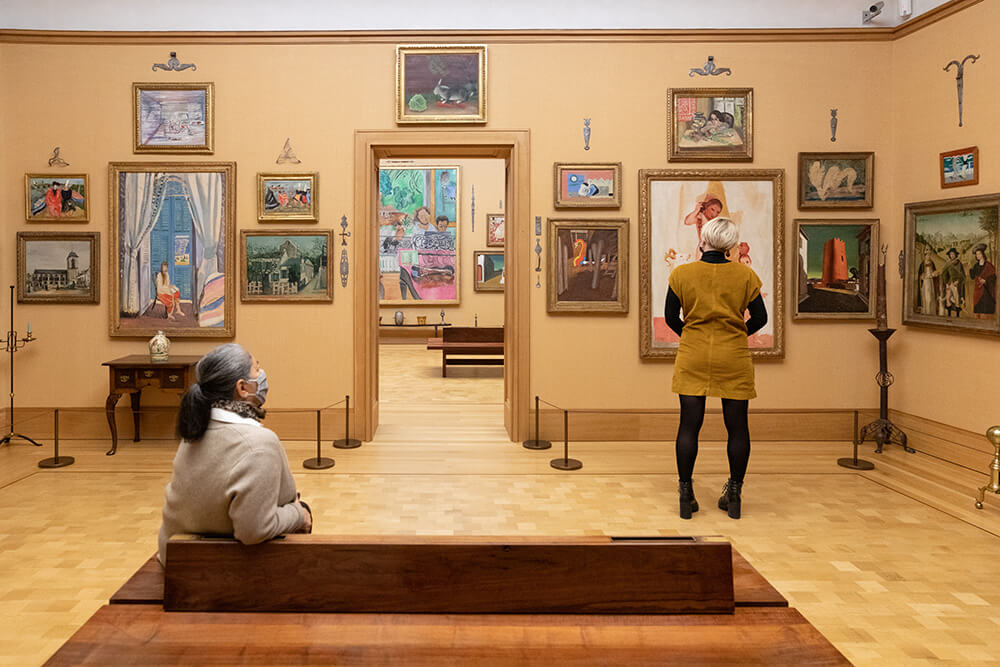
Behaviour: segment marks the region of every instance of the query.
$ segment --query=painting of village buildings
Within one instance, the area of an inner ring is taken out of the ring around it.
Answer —
[[[289,233],[283,234],[243,231],[244,249],[244,275],[242,301],[332,301],[332,286],[328,256],[328,250],[332,240],[332,232],[312,233]]]
[[[801,220],[797,222],[798,240],[796,299],[795,317],[800,319],[815,318],[845,318],[862,319],[874,317],[874,273],[873,238],[876,221],[809,221]]]
[[[379,297],[381,305],[419,305],[454,304],[459,302],[460,263],[459,258],[459,171],[457,167],[401,167],[379,169],[378,245],[379,249]]]
[[[47,232],[18,232],[18,298],[20,302],[73,303],[97,303],[99,299],[97,270],[99,246],[99,233],[64,234]]]

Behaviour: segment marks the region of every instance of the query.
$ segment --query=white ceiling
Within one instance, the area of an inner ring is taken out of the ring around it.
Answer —
[[[592,29],[801,28],[862,28],[861,12],[875,0],[625,0],[513,0],[464,2],[453,0],[189,0],[0,0],[0,28],[48,30],[151,30],[155,31],[222,30],[391,30]],[[900,4],[911,4],[914,17],[948,1],[936,0],[885,0],[883,12],[869,26],[892,27],[904,22],[899,13]]]

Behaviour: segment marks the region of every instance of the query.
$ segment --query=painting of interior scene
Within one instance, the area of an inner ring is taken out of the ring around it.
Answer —
[[[503,291],[505,282],[504,255],[502,251],[498,252],[476,251],[475,256],[475,264],[476,276],[474,288],[477,291]]]
[[[227,275],[227,247],[230,235],[226,191],[230,170],[193,172],[139,172],[121,171],[117,173],[117,232],[119,265],[118,326],[121,331],[162,330],[224,330],[230,323],[226,323]]]
[[[244,286],[245,300],[253,300],[254,296],[280,297],[274,300],[329,300],[328,263],[328,234],[295,235],[255,234],[245,234],[245,268],[246,282]]]
[[[143,147],[202,147],[209,143],[206,131],[206,124],[208,93],[206,89],[151,89],[138,90],[138,106],[139,120],[138,135],[139,145]]]
[[[614,302],[618,300],[619,242],[617,229],[571,228],[560,228],[555,235],[556,241],[555,285],[557,300],[563,302]]]
[[[400,167],[379,169],[379,207],[378,216],[379,238],[379,296],[381,304],[422,303],[459,303],[458,216],[459,194],[459,171],[457,167]]]
[[[746,139],[746,97],[724,97],[690,96],[676,98],[676,126],[677,146],[681,149],[717,147],[742,147]]]
[[[90,193],[86,191],[86,176],[51,176],[29,175],[27,181],[28,221],[51,221],[84,222],[89,219],[87,199]]]
[[[799,224],[798,285],[797,314],[851,314],[871,315],[873,306],[871,290],[873,278],[871,274],[872,254],[872,225],[806,223]]]

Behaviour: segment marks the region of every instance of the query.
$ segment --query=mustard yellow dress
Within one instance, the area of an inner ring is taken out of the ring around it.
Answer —
[[[754,370],[748,346],[744,315],[750,303],[760,294],[761,280],[751,268],[739,262],[713,263],[697,261],[676,267],[669,276],[669,285],[681,303],[684,322],[673,374],[672,391],[682,395],[708,396],[742,400],[756,398]]]

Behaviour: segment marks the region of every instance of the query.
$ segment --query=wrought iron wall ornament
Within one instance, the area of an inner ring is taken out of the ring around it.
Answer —
[[[591,126],[590,128],[591,118],[584,118],[584,124],[583,133],[585,145],[584,146],[584,150],[590,150],[590,145],[589,147],[591,132]]]
[[[973,64],[982,56],[969,54],[959,62],[958,60],[952,60],[945,66],[944,71],[948,71],[952,65],[956,65],[956,82],[958,103],[959,121],[959,127],[963,127],[963,98],[964,76],[964,64],[971,59]]]
[[[475,187],[473,183],[471,191],[471,228],[474,233],[475,230]]]
[[[536,238],[536,246],[534,250],[537,256],[537,265],[535,269],[536,275],[536,288],[540,288],[541,286],[540,282],[541,264],[542,247],[540,242],[540,238]]]
[[[60,157],[60,147],[56,146],[53,150],[52,156],[48,160],[48,165],[51,167],[65,167],[69,166],[69,163]]]
[[[539,237],[542,233],[542,220],[541,216],[535,216],[535,235]]]
[[[343,246],[347,246],[346,238],[350,237],[351,233],[346,231],[348,225],[347,216],[343,214],[340,224],[342,231],[339,235],[341,239],[342,248],[340,262],[340,275],[342,287],[347,287],[349,272],[349,265],[347,251],[346,247]]]
[[[731,69],[727,67],[717,67],[714,62],[714,56],[710,55],[705,65],[700,68],[690,68],[689,73],[689,77],[692,77],[696,74],[703,76],[717,76],[722,74],[731,75]]]
[[[290,138],[286,138],[283,148],[276,160],[276,164],[286,164],[284,163],[300,164],[301,160],[298,159],[293,150],[290,143]]]
[[[839,109],[830,109],[830,121],[831,137],[830,141],[835,143],[838,123],[837,113]]]
[[[188,69],[195,71],[197,68],[195,64],[191,63],[182,64],[176,56],[176,52],[172,51],[169,54],[169,58],[166,64],[160,63],[154,63],[152,66],[152,71],[159,69],[167,71],[182,71]]]

